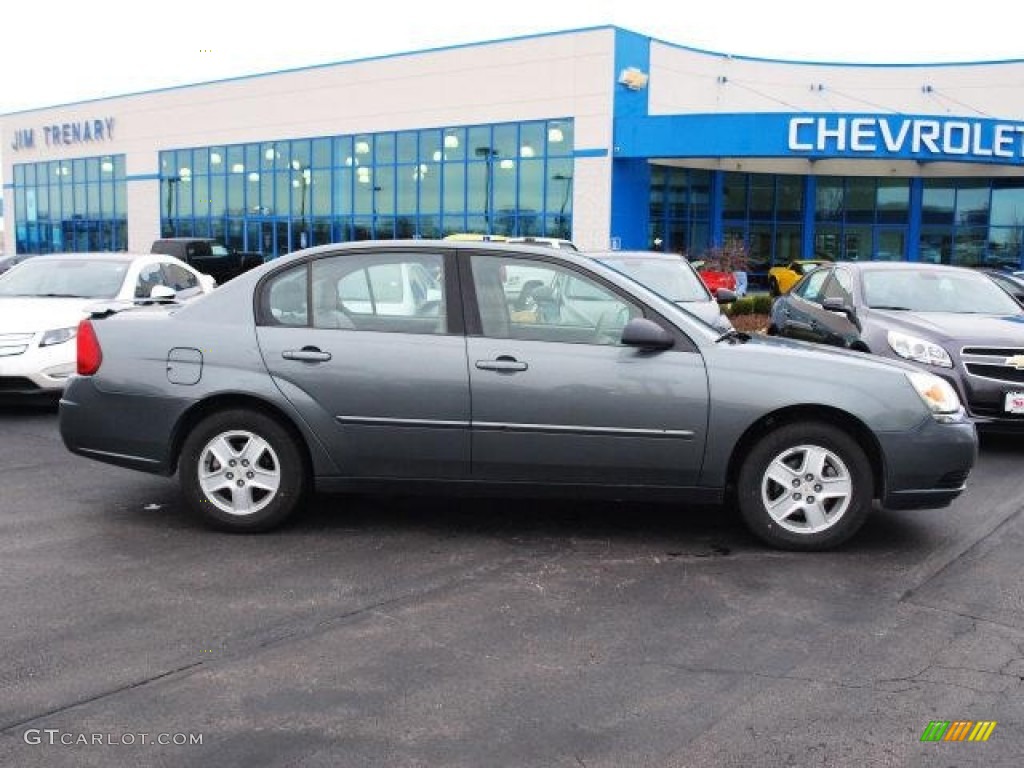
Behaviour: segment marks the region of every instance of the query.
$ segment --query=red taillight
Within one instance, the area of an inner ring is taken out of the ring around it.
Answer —
[[[82,375],[92,375],[97,372],[102,362],[102,351],[90,319],[85,319],[80,322],[77,335],[77,374]]]

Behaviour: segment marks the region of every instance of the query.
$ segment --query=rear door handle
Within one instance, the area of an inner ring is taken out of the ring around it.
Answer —
[[[510,356],[501,356],[494,360],[478,360],[475,364],[476,368],[482,370],[490,370],[509,373],[513,372],[524,371],[528,369],[528,363],[521,362]]]
[[[283,350],[282,355],[283,359],[310,362],[323,362],[331,360],[332,356],[329,352],[325,352],[315,347],[308,346],[298,350]]]

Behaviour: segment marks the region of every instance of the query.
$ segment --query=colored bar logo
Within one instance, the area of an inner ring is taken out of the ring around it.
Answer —
[[[988,740],[997,725],[997,721],[931,721],[925,729],[920,738],[921,742],[958,741],[984,742]]]

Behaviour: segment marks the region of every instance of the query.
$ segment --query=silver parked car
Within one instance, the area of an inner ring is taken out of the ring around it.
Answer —
[[[876,499],[889,508],[943,507],[962,492],[977,451],[977,436],[953,390],[943,379],[902,363],[794,342],[719,332],[647,288],[584,255],[549,248],[460,241],[388,241],[328,245],[301,251],[252,270],[187,306],[98,313],[78,331],[78,368],[61,399],[60,430],[70,451],[102,461],[164,475],[177,472],[188,503],[208,524],[234,531],[267,530],[290,518],[310,490],[476,487],[516,494],[560,493],[737,503],[752,532],[773,546],[820,550],[842,543],[862,525]],[[522,304],[508,276],[527,267],[547,286],[569,277],[586,285],[598,313]],[[390,300],[413,273],[431,276],[432,287],[408,303]]]

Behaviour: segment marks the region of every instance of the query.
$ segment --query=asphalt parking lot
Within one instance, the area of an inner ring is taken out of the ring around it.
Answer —
[[[1024,751],[1024,497],[1022,437],[986,440],[968,492],[947,510],[876,514],[853,542],[838,552],[808,555],[766,550],[725,510],[562,502],[345,497],[318,497],[297,523],[272,535],[238,536],[208,532],[185,515],[175,482],[81,460],[62,449],[53,409],[0,409],[0,765],[7,766],[819,766],[1017,766]],[[988,742],[922,742],[920,738],[931,721],[996,721]]]

